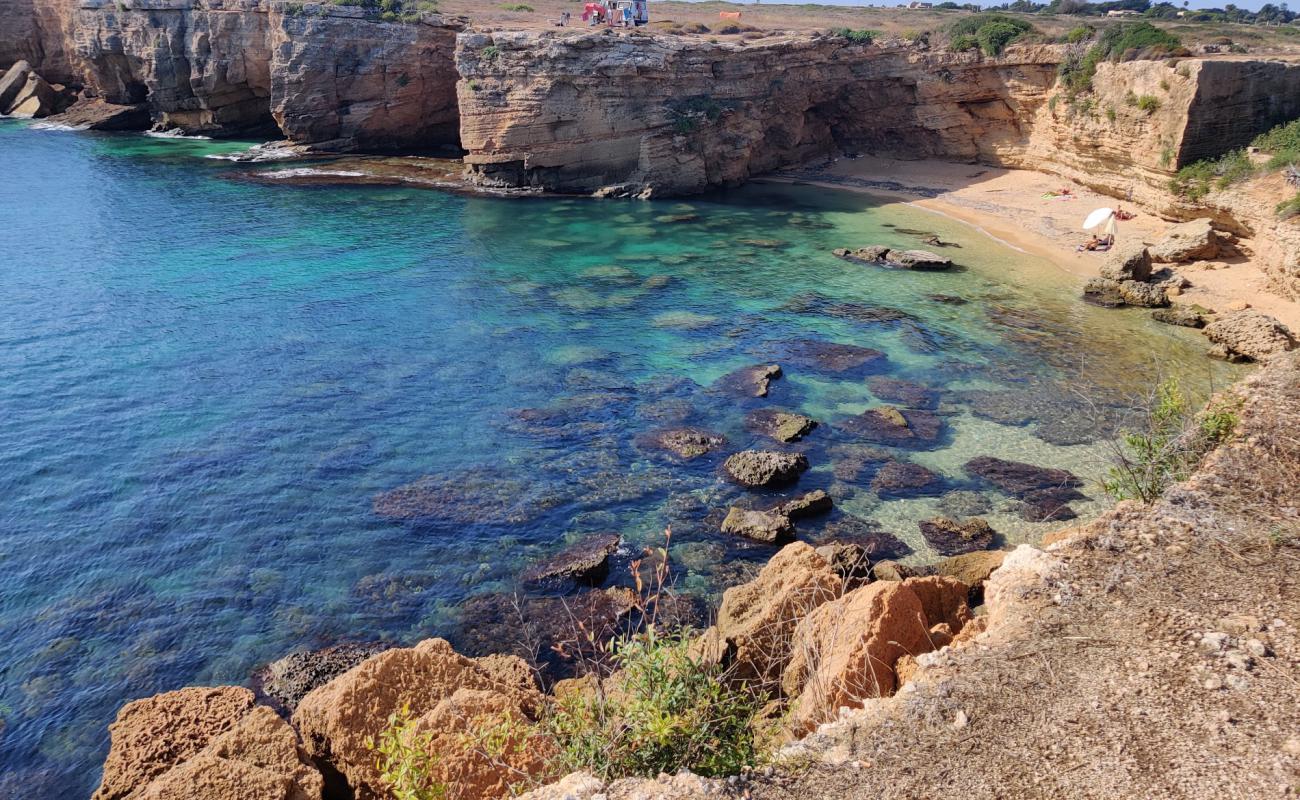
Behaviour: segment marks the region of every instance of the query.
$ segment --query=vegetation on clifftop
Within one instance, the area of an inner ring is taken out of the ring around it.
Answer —
[[[1259,174],[1294,168],[1300,161],[1300,119],[1274,127],[1269,131],[1256,137],[1249,146],[1269,156],[1267,161],[1257,164],[1245,147],[1232,150],[1217,158],[1200,160],[1181,168],[1170,182],[1170,191],[1192,201],[1199,200],[1215,189],[1221,190]],[[1281,217],[1293,216],[1300,200],[1293,199],[1280,205],[1277,210]]]
[[[1104,61],[1116,62],[1164,58],[1182,52],[1182,44],[1179,38],[1146,22],[1120,25],[1105,29],[1094,44],[1081,56],[1071,55],[1060,66],[1060,79],[1062,84],[1071,95],[1092,90],[1092,82],[1099,64]]]
[[[949,26],[948,32],[951,38],[950,46],[956,50],[968,50],[978,47],[985,55],[994,56],[1001,54],[1008,44],[1032,30],[1032,26],[1025,20],[998,13],[979,13],[961,19]]]

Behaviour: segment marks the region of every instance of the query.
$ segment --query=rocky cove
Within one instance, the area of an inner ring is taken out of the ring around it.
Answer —
[[[81,170],[127,182],[117,197],[160,197],[101,219],[118,237],[95,279],[112,289],[102,308],[133,320],[136,298],[150,298],[183,345],[169,353],[107,319],[63,327],[49,304],[79,306],[60,279],[97,249],[86,223],[31,293],[33,334],[13,340],[27,377],[12,389],[8,476],[29,503],[52,509],[17,532],[35,538],[46,525],[106,538],[128,555],[125,563],[93,561],[78,543],[54,561],[53,596],[25,587],[4,627],[23,651],[5,688],[6,790],[56,796],[85,791],[86,753],[103,754],[106,710],[133,696],[112,728],[99,797],[369,797],[385,793],[367,742],[404,706],[446,757],[438,776],[467,796],[499,796],[554,775],[544,741],[527,732],[576,669],[563,650],[576,624],[604,639],[636,623],[635,581],[649,579],[661,543],[679,583],[666,619],[699,627],[694,653],[769,687],[787,739],[820,730],[795,757],[843,768],[859,751],[857,732],[902,713],[959,729],[997,715],[911,697],[952,661],[1039,636],[1002,623],[1032,609],[1067,609],[1071,590],[1104,594],[1116,562],[1031,548],[1067,520],[1100,512],[1099,466],[1108,440],[1133,421],[1133,397],[1167,370],[1185,378],[1206,371],[1201,334],[1059,297],[1059,276],[961,226],[846,195],[768,185],[710,194],[782,168],[862,153],[1045,170],[1192,224],[1216,250],[1171,256],[1167,239],[1109,255],[1089,296],[1138,305],[1167,286],[1150,259],[1179,265],[1253,251],[1277,290],[1295,286],[1295,232],[1249,193],[1188,204],[1165,190],[1172,171],[1296,116],[1296,67],[1283,61],[1192,59],[1101,64],[1094,89],[1115,120],[1066,110],[1056,75],[1070,45],[1015,45],[996,58],[888,40],[866,46],[818,32],[737,41],[615,32],[479,30],[467,20],[427,12],[396,20],[344,5],[128,1],[7,7],[0,62],[27,60],[24,89],[65,125],[244,139],[285,137],[301,156],[460,150],[469,185],[605,197],[607,201],[455,199],[390,187],[248,186],[227,163],[244,145],[50,137],[46,148],[6,127],[14,171],[43,158],[70,187]],[[1253,623],[1181,622],[1204,655],[1196,679],[1231,698],[1277,688],[1268,667],[1294,658],[1284,607]],[[1244,389],[1242,449],[1285,470],[1294,364],[1283,356]],[[1188,547],[1154,514],[1121,508],[1083,529],[1081,552]],[[768,783],[612,785],[585,775],[565,777],[555,796],[796,792],[800,778],[779,767]],[[1230,354],[1266,362],[1295,341],[1271,320],[1221,315],[1204,334]],[[73,421],[47,422],[40,398],[67,384],[88,387],[76,406],[109,418],[116,444]],[[838,259],[833,252],[880,242],[880,251],[939,247],[938,272],[901,270],[887,258]],[[1258,509],[1286,547],[1295,512],[1284,480]],[[465,743],[502,719],[524,732],[507,757]],[[47,442],[67,435],[105,453],[81,476]],[[65,336],[117,371],[80,373],[55,356]],[[141,431],[123,397],[193,429]],[[1232,473],[1214,465],[1192,480],[1214,508]],[[210,254],[167,232],[182,224],[225,236]],[[1285,775],[1292,741],[1271,733],[1259,757]],[[1124,93],[1169,85],[1155,114],[1129,106]],[[1241,376],[1239,368],[1213,364],[1213,386]],[[56,219],[54,194],[33,206]],[[157,273],[118,270],[136,258]],[[613,221],[614,242],[590,232]]]

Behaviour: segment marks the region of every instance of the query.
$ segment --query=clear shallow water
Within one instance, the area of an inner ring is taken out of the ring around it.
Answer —
[[[1141,313],[1095,310],[1076,301],[1075,280],[937,215],[815,188],[760,186],[687,202],[486,199],[401,188],[268,186],[234,178],[246,168],[202,157],[233,149],[221,143],[39,131],[0,122],[0,228],[9,234],[0,274],[0,788],[33,797],[86,796],[96,783],[113,712],[125,700],[194,683],[247,682],[254,668],[291,650],[347,638],[412,642],[429,635],[465,636],[459,603],[471,595],[511,590],[520,567],[586,531],[621,530],[633,548],[673,525],[678,578],[685,589],[705,597],[771,552],[720,535],[716,514],[741,494],[716,478],[717,458],[678,465],[635,443],[649,429],[685,423],[724,432],[731,450],[766,442],[745,428],[745,412],[764,404],[799,410],[829,424],[803,442],[814,466],[799,488],[830,487],[844,512],[880,523],[924,561],[934,557],[914,524],[938,511],[935,496],[879,501],[862,480],[837,478],[832,467],[857,442],[834,423],[877,404],[861,375],[794,366],[783,356],[795,338],[852,343],[885,351],[889,360],[874,372],[939,389],[943,436],[931,449],[895,453],[944,475],[948,488],[977,488],[994,504],[987,518],[1012,542],[1046,528],[1022,521],[1006,499],[967,479],[960,466],[975,454],[1016,458],[1096,477],[1102,445],[1024,425],[1005,425],[974,414],[978,389],[1021,392],[1045,421],[1092,403],[1118,404],[1153,380],[1153,358],[1196,385],[1231,380],[1229,369],[1204,359],[1197,334],[1152,323]],[[912,274],[846,264],[828,253],[837,246],[920,244],[901,228],[939,232],[965,271]],[[415,521],[377,515],[375,497],[427,475],[435,476],[440,512]],[[734,398],[709,387],[734,368],[772,360],[787,365],[768,402]],[[964,305],[935,302],[933,292],[962,297]],[[800,526],[815,541],[826,522]]]

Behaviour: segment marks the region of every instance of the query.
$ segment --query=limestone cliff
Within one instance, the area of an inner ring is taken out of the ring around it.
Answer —
[[[837,37],[816,35],[777,37],[741,44],[602,31],[591,33],[502,33],[461,35],[458,57],[462,141],[470,169],[482,183],[589,191],[600,189],[646,195],[683,193],[743,181],[750,176],[838,150],[860,150],[917,157],[934,156],[971,160],[991,157],[1025,137],[1028,125],[1054,81],[1062,49],[1048,46],[1013,48],[1001,59],[985,59],[970,53],[925,52],[905,46],[862,46]]]

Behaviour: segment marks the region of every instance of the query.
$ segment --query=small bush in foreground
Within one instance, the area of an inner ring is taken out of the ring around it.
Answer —
[[[403,706],[400,710],[390,715],[387,726],[377,740],[368,736],[365,744],[376,756],[376,767],[384,784],[394,800],[445,800],[448,788],[434,779],[432,772],[437,760],[431,754],[432,732],[417,733],[408,706]]]
[[[1193,413],[1178,383],[1169,379],[1158,386],[1147,411],[1144,430],[1123,432],[1112,464],[1101,484],[1108,495],[1118,500],[1134,499],[1146,503],[1153,502],[1170,485],[1185,478],[1207,453],[1231,437],[1239,422],[1236,403],[1222,400],[1211,404],[1198,414]]]
[[[730,775],[756,763],[758,752],[752,727],[764,699],[743,686],[735,687],[722,678],[721,668],[699,662],[690,654],[690,630],[662,634],[652,626],[640,634],[610,644],[613,660],[619,670],[614,680],[602,682],[594,694],[574,693],[560,699],[543,724],[559,748],[561,765],[565,771],[586,770],[606,779],[636,776],[652,777],[685,769],[707,776]]]

